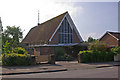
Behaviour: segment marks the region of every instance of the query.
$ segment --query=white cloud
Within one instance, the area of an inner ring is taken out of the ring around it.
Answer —
[[[1,1],[0,10],[0,17],[2,17],[3,27],[4,25],[4,27],[8,25],[11,26],[15,26],[13,25],[19,26],[23,29],[21,30],[25,30],[24,35],[25,36],[31,28],[35,26],[36,24],[37,26],[38,10],[40,10],[40,23],[44,22],[45,21],[58,15],[67,11],[69,12],[71,16],[77,16],[75,15],[79,12],[82,12],[83,10],[83,8],[81,7],[74,7],[74,3],[72,2],[59,2],[56,0],[50,0],[52,1],[46,0],[3,0]]]

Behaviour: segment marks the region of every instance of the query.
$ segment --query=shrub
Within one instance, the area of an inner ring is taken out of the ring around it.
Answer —
[[[9,54],[2,54],[2,65],[9,66],[25,66],[30,65],[31,61],[30,63],[30,55],[26,54],[21,54],[11,53]]]
[[[64,57],[65,53],[65,52],[64,48],[60,47],[56,47],[58,48],[55,48],[56,54],[56,60],[63,60],[65,56]]]
[[[96,42],[89,44],[88,49],[94,51],[94,52],[98,51],[107,52],[105,51],[110,51],[110,48],[107,44],[97,41]]]
[[[13,49],[13,53],[22,54],[27,54],[27,52],[24,48],[20,47],[17,47]]]
[[[89,62],[99,62],[112,61],[114,60],[114,53],[112,52],[107,52],[97,51],[95,52],[91,50],[92,51],[86,50],[88,51],[80,51],[78,55],[81,55],[81,58],[82,62],[88,63]]]
[[[6,54],[10,53],[10,45],[8,44],[10,44],[7,40],[3,46],[3,52]]]
[[[115,48],[111,48],[111,50],[115,55],[120,54],[120,47],[113,47]]]
[[[64,46],[65,52],[69,55],[75,58],[77,58],[79,51],[86,50],[87,50],[87,45],[76,45],[72,46]]]
[[[63,47],[57,47],[56,49],[55,47],[56,55],[56,60],[60,61],[58,60],[62,61],[61,60],[63,61],[68,60],[70,60],[68,61],[73,60],[73,57],[65,52],[65,48]]]

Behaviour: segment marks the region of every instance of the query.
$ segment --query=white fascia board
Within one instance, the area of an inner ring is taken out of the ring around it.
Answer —
[[[50,42],[54,36],[55,35],[57,31],[60,27],[65,18],[65,16],[67,20],[70,25],[71,28],[74,29],[81,43],[82,41],[83,43],[83,40],[80,35],[77,29],[70,16],[67,12],[64,17],[58,26],[53,34],[49,40]]]
[[[82,41],[83,43],[83,40],[80,35],[76,27],[71,18],[69,14],[66,16],[66,18],[70,25],[72,29],[74,29],[81,43]]]
[[[119,39],[108,32],[108,34],[112,36],[114,38],[118,40],[119,40]]]
[[[65,18],[68,14],[69,13],[66,13],[62,20],[54,32],[49,40],[50,42],[54,36],[55,35],[57,31],[60,27]]]

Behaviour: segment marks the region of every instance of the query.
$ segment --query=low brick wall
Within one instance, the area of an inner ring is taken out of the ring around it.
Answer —
[[[37,56],[35,57],[36,61],[36,63],[46,62],[51,64],[55,64],[55,55],[51,54],[49,55],[43,55]]]
[[[47,63],[50,59],[50,55],[39,55],[41,56],[36,56],[36,63],[45,62],[47,61]]]

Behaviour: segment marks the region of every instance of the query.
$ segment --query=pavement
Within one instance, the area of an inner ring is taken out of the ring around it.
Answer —
[[[77,70],[92,69],[99,68],[108,67],[115,66],[119,66],[118,62],[108,62],[94,63],[79,63],[76,61],[56,61],[56,64],[55,65],[49,64],[42,64],[31,66],[23,66],[19,67],[21,66],[14,67],[10,67],[6,66],[2,67],[2,75],[9,75],[24,74],[39,73],[45,73],[52,72],[67,71]]]

